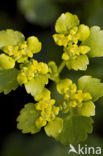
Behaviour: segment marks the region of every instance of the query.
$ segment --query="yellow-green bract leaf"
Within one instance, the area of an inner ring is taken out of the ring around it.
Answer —
[[[15,61],[10,57],[4,54],[1,54],[0,57],[0,68],[3,69],[9,69],[14,67],[15,65]]]
[[[54,137],[55,138],[61,133],[63,126],[63,119],[58,117],[56,117],[53,121],[49,122],[45,128],[44,128],[47,135],[50,136]]]
[[[84,91],[85,92],[89,92],[91,95],[93,99],[93,101],[97,101],[99,98],[103,96],[103,83],[100,82],[100,79],[94,78],[90,76],[83,76],[79,78],[78,83],[78,88]]]
[[[79,27],[79,29],[78,33],[80,37],[79,38],[80,41],[84,41],[88,38],[90,34],[90,30],[89,27],[83,24],[82,23]]]
[[[85,55],[80,55],[79,57],[78,55],[76,59],[71,59],[66,62],[66,65],[68,69],[81,70],[86,70],[87,68],[87,66],[89,63],[88,57]]]
[[[32,133],[33,134],[38,132],[39,131],[41,130],[39,129],[35,126],[35,122],[39,116],[39,112],[36,110],[35,109],[35,105],[33,103],[29,103],[27,104],[26,104],[24,108],[21,110],[20,114],[17,119],[18,125],[17,123],[17,127],[20,131],[21,129],[23,133]]]
[[[80,143],[80,142],[85,140],[87,137],[88,133],[92,133],[92,125],[93,121],[90,117],[76,116],[71,116],[73,117],[68,117],[64,118],[63,123],[63,129],[61,133],[60,133],[56,139],[61,142],[61,143],[66,145],[71,144],[75,144]]]
[[[75,15],[70,14],[72,13],[66,12],[68,13],[63,14],[65,13],[61,14],[61,15],[57,20],[56,22],[55,29],[57,33],[68,33],[69,30],[75,26],[79,25],[79,20],[77,16]]]
[[[94,27],[91,27],[90,31],[91,31],[90,35],[86,41],[84,42],[83,43],[83,44],[88,45],[91,49],[88,54],[90,57],[99,57],[103,56],[103,31],[99,29],[101,28],[97,26],[92,26]]]
[[[15,90],[18,86],[17,78],[18,70],[14,68],[12,69],[11,69],[0,71],[0,93],[3,92],[5,93],[3,94],[8,94],[11,90]]]
[[[33,52],[34,53],[38,53],[41,49],[41,45],[42,47],[41,42],[39,42],[38,38],[34,36],[32,36],[27,39],[28,45]]]
[[[51,93],[48,89],[45,88],[41,91],[43,92],[41,92],[35,96],[35,100],[38,101],[45,99],[50,99]]]
[[[88,117],[96,115],[95,114],[95,106],[93,102],[91,101],[87,101],[89,102],[84,102],[82,107],[79,107],[78,109],[78,113],[83,116],[87,116]]]
[[[42,92],[43,88],[44,90],[45,84],[49,83],[48,82],[48,77],[45,75],[40,75],[37,77],[32,79],[32,80],[25,84],[25,86],[27,93],[28,93],[35,97],[38,93]]]
[[[1,49],[6,46],[11,45],[12,46],[13,45],[17,45],[18,43],[23,41],[24,39],[24,35],[20,32],[9,29],[5,30],[4,32],[4,30],[0,31],[0,49]]]

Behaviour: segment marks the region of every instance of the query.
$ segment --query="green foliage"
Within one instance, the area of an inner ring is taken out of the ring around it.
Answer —
[[[0,43],[1,47],[0,62],[0,92],[4,92],[6,94],[15,89],[20,85],[24,85],[27,93],[32,95],[36,103],[29,103],[25,105],[17,119],[17,127],[24,133],[29,133],[33,134],[39,132],[41,129],[43,127],[47,135],[52,137],[64,144],[75,143],[79,143],[87,138],[88,134],[92,133],[92,125],[93,121],[91,117],[95,115],[95,104],[93,103],[103,96],[103,83],[101,83],[99,79],[94,78],[90,76],[83,76],[78,79],[78,84],[74,83],[72,79],[65,78],[61,79],[60,75],[66,65],[68,70],[86,70],[89,63],[89,57],[101,57],[103,52],[102,43],[102,39],[103,33],[99,27],[95,26],[90,29],[88,26],[79,23],[79,20],[77,16],[68,12],[63,14],[57,19],[55,27],[56,33],[52,36],[56,44],[63,47],[63,52],[61,57],[62,61],[59,67],[55,64],[58,62],[51,61],[47,63],[42,62],[38,62],[34,57],[35,54],[40,52],[41,48],[41,43],[36,36],[32,36],[27,38],[27,40],[24,40],[24,36],[19,32],[11,30],[1,31],[0,34]],[[25,0],[21,1],[19,0],[20,4],[24,6],[24,12],[27,13],[26,16],[33,15],[31,19],[34,18],[34,12],[36,16],[34,8],[38,6],[39,1]],[[50,91],[45,86],[49,84],[49,80],[54,81],[56,88],[56,93],[54,89]],[[58,94],[55,99],[52,98],[54,94]],[[48,1],[47,5],[52,2]],[[48,0],[44,0],[44,4]]]
[[[1,49],[6,46],[11,45],[11,46],[16,45],[20,42],[24,41],[24,39],[25,39],[23,34],[17,31],[14,31],[10,29],[5,30],[7,31],[1,30],[0,33],[0,49]]]
[[[79,37],[80,41],[84,41],[88,38],[90,34],[90,30],[88,26],[81,24],[79,27],[80,39]]]
[[[79,89],[81,89],[86,92],[88,92],[92,95],[93,101],[97,101],[99,98],[103,96],[103,83],[100,82],[100,79],[97,79],[90,76],[82,76],[78,81],[78,85]]]
[[[78,108],[78,112],[80,115],[89,117],[90,116],[94,116],[95,114],[95,106],[93,102],[91,101],[87,101],[89,102],[84,102],[83,106]]]
[[[43,90],[45,86],[48,82],[48,78],[45,76],[41,75],[37,77],[38,78],[33,79],[27,83],[25,84],[25,88],[27,92],[28,93],[35,97],[35,96]]]
[[[92,126],[93,120],[91,118],[79,116],[75,116],[71,117],[69,116],[65,118],[64,117],[63,128],[62,132],[58,135],[56,139],[61,142],[61,143],[66,145],[71,144],[75,144],[80,143],[80,142],[85,140],[87,138],[87,134],[90,133],[92,133],[92,128],[93,130]]]
[[[35,126],[35,122],[39,115],[39,111],[38,113],[35,109],[35,105],[33,103],[29,103],[27,104],[26,104],[24,108],[21,110],[20,114],[17,119],[18,124],[17,125],[18,129],[22,130],[23,133],[29,133],[33,134],[41,130],[39,129]]]
[[[45,88],[41,91],[43,92],[38,93],[36,97],[35,95],[35,100],[38,101],[43,100],[45,96],[46,99],[50,99],[51,95],[50,91],[47,89]]]
[[[51,136],[55,138],[62,132],[63,124],[63,119],[61,118],[54,118],[56,119],[48,123],[49,124],[45,127],[45,131],[48,136]]]
[[[5,69],[3,70],[7,69],[14,68],[15,64],[15,61],[10,57],[4,54],[1,54],[0,57],[0,67],[2,70]]]
[[[40,52],[41,48],[41,42],[39,42],[38,38],[34,36],[32,36],[28,38],[27,41],[28,45],[33,52],[34,54]],[[34,45],[35,43],[35,47]]]
[[[0,92],[4,92],[4,94],[7,94],[13,90],[15,90],[18,86],[17,78],[18,70],[14,68],[15,69],[11,69],[5,70],[0,71]]]
[[[23,129],[23,132],[26,133],[35,133],[43,127],[47,125],[47,128],[49,124],[50,127],[50,124],[52,127],[52,130],[54,125],[52,124],[52,126],[51,123],[52,123],[53,120],[54,123],[54,118],[57,123],[59,122],[58,121],[60,122],[58,123],[63,124],[61,122],[62,118],[60,121],[59,120],[60,119],[56,118],[56,114],[57,116],[59,112],[59,107],[55,107],[54,104],[55,104],[55,100],[54,99],[50,99],[51,97],[52,96],[43,97],[41,92],[40,94],[39,92],[40,97],[38,100],[38,95],[36,98],[38,102],[38,103],[34,104],[36,105],[30,103],[30,104],[25,105],[25,108],[21,111],[20,115],[17,119],[18,123],[18,127],[19,129]],[[49,93],[49,91],[46,89],[44,89],[43,92],[45,92]],[[55,135],[57,134],[56,130],[54,130]],[[60,128],[61,130],[61,125],[58,125]],[[34,115],[36,115],[35,117],[34,119]],[[49,95],[51,94],[47,94]],[[24,119],[25,118],[27,119]],[[47,123],[48,121],[48,124]],[[59,131],[60,133],[60,130]]]
[[[25,16],[28,21],[32,23],[36,23],[40,25],[47,26],[53,22],[58,15],[58,6],[54,4],[55,3],[51,0],[34,0],[36,1],[32,0],[18,0],[18,6],[20,9],[20,10]]]
[[[75,26],[79,25],[79,20],[77,16],[75,15],[70,14],[72,13],[64,13],[66,14],[62,14],[58,19],[56,22],[55,29],[57,33],[68,33],[70,29],[74,27]]]
[[[88,45],[91,49],[88,54],[90,57],[99,57],[103,56],[103,31],[99,29],[101,28],[97,26],[92,26],[94,27],[91,27],[90,31],[91,31],[90,35],[87,40],[83,42],[83,44]]]
[[[67,68],[70,70],[70,69],[79,70],[86,70],[87,68],[87,66],[89,63],[88,57],[85,55],[81,55],[79,56],[75,59],[76,60],[72,59],[67,62],[66,63]]]

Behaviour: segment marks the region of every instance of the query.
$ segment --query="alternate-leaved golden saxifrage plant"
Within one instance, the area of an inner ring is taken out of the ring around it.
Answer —
[[[79,20],[77,16],[68,12],[62,14],[57,20],[55,25],[55,29],[56,33],[52,36],[56,44],[63,47],[63,52],[61,58],[61,63],[58,68],[54,61],[51,61],[47,64],[43,62],[39,62],[32,57],[41,50],[41,43],[36,36],[27,37],[26,41],[23,34],[17,31],[14,31],[9,29],[5,31],[0,31],[0,47],[1,51],[0,56],[0,92],[4,92],[4,94],[8,94],[11,90],[15,90],[19,85],[22,86],[23,84],[27,92],[27,93],[34,97],[34,103],[27,103],[21,111],[17,119],[17,125],[18,129],[22,130],[22,133],[29,133],[34,134],[40,131],[43,126],[47,135],[53,137],[57,140],[64,144],[74,143],[78,143],[86,139],[88,134],[92,133],[92,129],[93,119],[90,117],[95,115],[95,106],[94,102],[103,96],[103,83],[100,82],[100,80],[87,75],[79,78],[76,85],[71,79],[66,78],[64,79],[60,79],[60,74],[66,65],[68,70],[86,70],[89,63],[89,57],[99,57],[103,56],[103,33],[98,26],[94,26],[90,28],[84,24],[80,24]],[[51,92],[44,86],[49,83],[49,80],[51,80],[55,83],[58,94],[60,94],[61,100],[59,103],[54,99],[51,98]]]

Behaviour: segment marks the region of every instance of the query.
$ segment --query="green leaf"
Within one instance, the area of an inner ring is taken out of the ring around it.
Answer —
[[[22,42],[24,40],[24,36],[21,32],[12,30],[10,29],[6,29],[8,30],[3,31],[5,30],[0,31],[0,49],[1,49],[6,46],[11,45],[11,46],[16,45],[20,42]]]
[[[75,15],[70,14],[72,13],[66,12],[68,13],[63,14],[65,13],[61,14],[61,15],[57,20],[56,22],[55,29],[57,33],[68,33],[70,29],[74,27],[75,26],[79,25],[79,20],[77,16]]]
[[[34,24],[36,23],[43,26],[47,26],[52,23],[54,22],[58,15],[59,11],[58,5],[54,4],[55,3],[51,0],[18,0],[18,6],[20,10],[24,15],[29,22]]]
[[[10,57],[4,54],[0,54],[0,68],[3,69],[9,69],[14,67],[15,65],[15,61]]]
[[[45,88],[41,91],[43,92],[38,93],[35,97],[35,101],[39,101],[44,99],[44,98],[48,100],[48,98],[49,100],[51,96],[51,92],[46,88]]]
[[[87,68],[87,66],[89,63],[88,57],[85,55],[82,55],[78,56],[76,57],[78,58],[69,60],[66,62],[66,65],[68,69],[81,70],[86,70]]]
[[[53,121],[49,122],[45,128],[44,128],[47,135],[50,136],[54,137],[55,138],[61,133],[63,126],[63,119],[58,117],[56,117]]]
[[[25,84],[25,88],[27,92],[28,93],[35,97],[35,96],[41,92],[42,92],[43,88],[44,90],[45,84],[49,83],[48,82],[48,78],[45,74],[45,77],[44,75],[40,75],[37,77],[32,79],[32,80]]]
[[[87,101],[89,102],[84,102],[82,107],[79,107],[78,109],[78,113],[83,116],[87,116],[88,117],[96,115],[95,114],[95,106],[93,102],[91,101]]]
[[[89,92],[91,95],[93,99],[93,101],[97,101],[99,98],[103,96],[103,83],[100,82],[100,79],[94,78],[90,76],[83,76],[79,78],[78,83],[78,88],[84,91],[85,92]]]
[[[17,78],[18,70],[14,68],[12,69],[11,69],[0,71],[0,93],[3,92],[5,93],[3,94],[8,94],[11,90],[15,90],[18,86]]]
[[[39,112],[36,110],[35,109],[35,104],[31,103],[28,103],[28,105],[27,103],[21,111],[20,114],[17,119],[18,125],[17,123],[17,128],[20,130],[22,130],[22,133],[29,133],[33,134],[38,132],[39,131],[41,130],[39,129],[35,126],[35,122],[39,116]]]
[[[56,139],[62,143],[63,144],[67,144],[65,145],[71,144],[75,144],[80,143],[80,142],[85,140],[87,137],[88,133],[92,133],[92,126],[93,120],[91,118],[80,116],[71,116],[73,117],[68,117],[64,118],[63,125],[63,129],[61,133],[60,133]]]
[[[83,24],[82,23],[79,27],[79,32],[78,30],[79,38],[80,41],[85,41],[89,36],[90,35],[90,31],[89,27]]]
[[[84,42],[83,43],[83,44],[88,45],[91,49],[88,53],[89,56],[92,57],[99,57],[103,56],[103,31],[99,29],[101,28],[97,26],[92,26],[94,27],[91,27],[90,31],[91,31],[90,35],[86,41]]]
[[[40,41],[39,41],[37,37],[33,36],[29,37],[28,36],[27,41],[28,45],[32,51],[33,53],[37,53],[40,52],[42,45]],[[34,47],[34,45],[35,45],[35,46]]]

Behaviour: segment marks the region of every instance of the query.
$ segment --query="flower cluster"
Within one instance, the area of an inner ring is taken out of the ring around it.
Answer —
[[[60,46],[63,46],[63,51],[62,58],[66,63],[67,68],[70,69],[79,70],[77,69],[84,70],[87,68],[87,65],[89,62],[88,58],[86,54],[89,52],[90,52],[91,48],[87,45],[86,46],[85,41],[89,38],[90,34],[90,28],[87,26],[83,24],[79,24],[79,20],[77,16],[67,12],[67,13],[61,15],[56,22],[55,28],[56,32],[53,36],[55,43]],[[79,64],[78,66],[78,62],[80,62]]]
[[[68,12],[63,14],[57,19],[55,27],[56,32],[53,36],[54,40],[56,44],[63,47],[62,61],[59,67],[55,64],[57,63],[53,61],[48,62],[47,64],[43,62],[38,62],[37,60],[33,59],[33,55],[41,50],[41,44],[37,37],[33,36],[29,37],[25,42],[25,38],[22,33],[12,30],[0,31],[0,48],[1,52],[0,57],[0,92],[4,92],[6,94],[15,89],[20,85],[24,85],[25,89],[27,93],[32,95],[36,103],[27,103],[21,111],[19,116],[17,119],[18,124],[17,125],[18,129],[22,130],[23,133],[29,133],[33,134],[39,132],[43,126],[47,135],[53,137],[57,140],[65,144],[76,143],[80,142],[86,138],[88,133],[92,133],[92,125],[93,121],[91,117],[95,115],[95,107],[94,102],[103,96],[103,83],[98,79],[91,76],[81,76],[78,80],[76,84],[71,80],[67,78],[63,79],[60,78],[60,75],[66,65],[68,69],[81,70],[86,70],[89,63],[89,57],[99,57],[103,56],[103,33],[98,26],[90,28],[87,26],[79,23],[79,20],[77,16]],[[55,91],[54,86],[49,89],[54,91],[53,92],[52,96],[56,98],[51,99],[51,93],[46,87],[50,79],[52,81],[56,84],[56,89]]]
[[[36,103],[35,107],[37,111],[40,111],[40,117],[36,120],[36,124],[35,122],[37,128],[42,128],[40,127],[46,126],[47,122],[49,122],[55,119],[56,115],[57,116],[59,112],[59,107],[54,106],[55,102],[54,98],[53,100],[52,98],[51,100],[50,91],[45,88],[42,93],[38,94],[35,98],[36,101],[37,99],[38,103]]]
[[[10,46],[5,46],[3,49],[3,51],[4,53],[12,58],[19,63],[23,63],[29,60],[28,59],[28,58],[32,58],[33,56],[33,54],[38,53],[41,49],[41,44],[38,39],[37,37],[33,36],[26,39],[28,40],[26,41],[21,42],[17,45],[12,46],[8,45]]]
[[[20,53],[18,53],[18,57],[16,57],[16,50],[10,50],[8,46],[3,49],[6,54],[7,54],[20,64],[20,70],[17,76],[17,80],[20,85],[24,84],[26,91],[31,94],[34,98],[36,102],[35,104],[29,103],[23,108],[18,118],[17,117],[18,124],[18,128],[22,130],[25,133],[31,132],[33,134],[38,132],[43,126],[47,135],[56,138],[61,134],[61,135],[66,131],[68,123],[65,123],[69,120],[75,120],[76,115],[78,119],[80,116],[83,121],[85,117],[95,116],[95,106],[93,102],[93,98],[91,92],[87,88],[87,91],[81,88],[77,88],[79,87],[71,81],[73,80],[67,79],[61,80],[59,76],[65,65],[70,69],[74,69],[76,70],[81,69],[85,70],[88,63],[88,58],[86,54],[90,51],[90,47],[82,43],[88,38],[90,34],[90,30],[88,26],[83,25],[79,25],[79,21],[77,16],[68,13],[60,15],[62,16],[57,20],[56,25],[56,31],[58,34],[53,35],[55,42],[60,46],[64,46],[62,58],[64,60],[58,68],[55,62],[51,61],[47,64],[42,62],[39,62],[33,59],[28,59],[29,57],[33,57],[33,54],[38,52],[41,46],[37,43],[38,51],[35,47],[34,41],[34,37],[29,38],[25,41],[18,45],[19,50],[20,48]],[[48,84],[48,79],[53,80],[56,84],[58,93],[62,95],[61,101],[57,105],[55,100],[51,98],[51,92],[45,88],[45,85]],[[90,125],[90,118],[85,118]],[[70,19],[72,22],[70,27],[68,27],[70,24]],[[24,120],[24,116],[27,121],[26,123]],[[16,48],[18,46],[12,46]],[[60,24],[62,20],[62,25]]]
[[[87,54],[90,50],[90,47],[89,47],[85,45],[81,45],[81,42],[86,40],[89,36],[90,35],[90,31],[88,26],[84,25],[83,24],[79,25],[79,21],[77,17],[76,21],[77,21],[73,27],[69,27],[71,28],[64,32],[59,31],[59,33],[58,34],[54,34],[53,36],[54,40],[55,41],[57,45],[62,46],[64,46],[64,52],[62,56],[62,59],[66,61],[70,59],[76,59],[76,57],[80,56],[78,55],[83,55]],[[64,18],[68,18],[68,19],[72,16],[73,16],[72,14],[68,13],[64,14],[62,14],[57,21],[56,25],[58,25],[60,21]],[[56,28],[56,29],[58,33],[58,28]]]
[[[69,108],[73,108],[77,107],[78,108],[83,107],[84,103],[92,100],[92,95],[91,97],[90,93],[86,92],[85,93],[81,90],[78,90],[76,84],[75,84],[69,79],[63,79],[65,80],[61,80],[57,85],[57,91],[61,94],[63,95],[64,99],[64,101],[61,108],[62,108],[63,112],[66,113],[71,109]]]
[[[17,77],[17,79],[20,85],[25,84],[29,81],[36,77],[38,77],[39,73],[40,74],[44,75],[48,73],[48,67],[46,63],[40,62],[40,63],[33,59],[30,61],[25,65],[21,65],[21,70]]]

